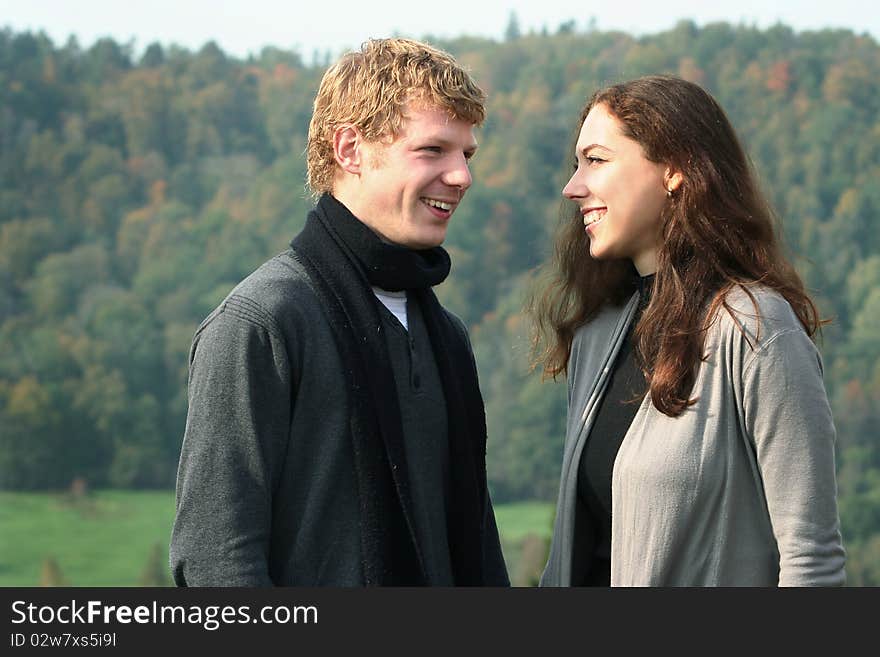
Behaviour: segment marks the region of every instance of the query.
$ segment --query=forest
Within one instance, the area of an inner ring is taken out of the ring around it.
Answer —
[[[305,186],[305,144],[314,93],[330,58],[265,47],[258,56],[237,60],[210,41],[197,51],[152,44],[136,55],[132,46],[105,38],[84,49],[73,39],[58,45],[41,33],[0,31],[0,491],[66,491],[74,481],[98,489],[173,489],[185,418],[188,350],[195,328],[236,283],[269,257],[283,250],[302,226],[313,200]],[[455,54],[488,94],[488,118],[478,133],[480,151],[471,164],[475,183],[453,218],[446,243],[454,268],[437,295],[470,326],[487,412],[489,481],[495,501],[555,500],[566,414],[564,381],[544,381],[529,365],[530,320],[523,308],[549,255],[563,207],[560,191],[570,168],[579,112],[588,96],[600,85],[650,73],[672,73],[701,84],[720,101],[741,136],[776,212],[788,251],[828,323],[819,341],[837,430],[838,486],[850,584],[880,585],[880,140],[880,47],[874,39],[845,30],[797,32],[781,24],[768,29],[723,23],[700,26],[685,20],[666,32],[639,37],[564,23],[554,31],[522,34],[512,20],[504,39],[425,39]]]

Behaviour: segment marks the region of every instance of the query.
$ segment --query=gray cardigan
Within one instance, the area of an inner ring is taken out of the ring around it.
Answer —
[[[751,299],[741,288],[729,294],[727,299],[748,337],[744,337],[729,313],[720,309],[706,338],[706,361],[701,364],[691,396],[699,401],[675,419],[658,412],[646,395],[624,439],[613,468],[611,586],[774,586],[843,585],[845,555],[839,530],[834,461],[835,431],[824,387],[820,355],[787,302],[775,292],[757,286],[750,288],[757,302],[757,317]],[[557,511],[549,559],[541,583],[545,586],[571,586],[579,461],[607,384],[609,372],[632,320],[638,302],[635,294],[624,307],[608,307],[576,333],[568,366],[569,408]]]

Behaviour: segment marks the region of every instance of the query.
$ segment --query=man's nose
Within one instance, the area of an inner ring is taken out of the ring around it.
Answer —
[[[463,155],[458,157],[457,161],[453,165],[447,172],[444,179],[446,185],[459,187],[462,192],[466,191],[472,184],[472,178],[469,167],[468,161]]]

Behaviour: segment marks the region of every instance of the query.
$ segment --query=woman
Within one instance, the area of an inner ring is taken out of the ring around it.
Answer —
[[[701,87],[672,76],[651,76],[612,86],[594,93],[581,114],[574,173],[562,192],[578,209],[559,234],[550,287],[535,299],[536,341],[546,375],[567,374],[569,390],[568,422],[554,534],[542,586],[710,586],[843,585],[845,577],[836,495],[833,422],[823,383],[821,358],[811,339],[821,325],[816,310],[796,272],[780,253],[770,212],[735,133],[721,107]]]

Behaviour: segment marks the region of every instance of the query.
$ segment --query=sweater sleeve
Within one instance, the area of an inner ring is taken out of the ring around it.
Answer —
[[[268,567],[272,500],[289,434],[291,398],[291,375],[283,340],[270,316],[249,300],[232,296],[207,320],[194,337],[190,355],[189,405],[177,479],[177,507],[170,548],[171,567],[175,583],[180,586],[272,586]]]
[[[779,586],[843,585],[845,581],[845,556],[839,526],[834,452],[835,430],[822,376],[821,358],[814,344],[800,327],[786,327],[768,338],[746,363],[743,373],[743,399],[745,426],[756,451],[758,470],[762,480],[772,527],[777,543],[780,562]]]

